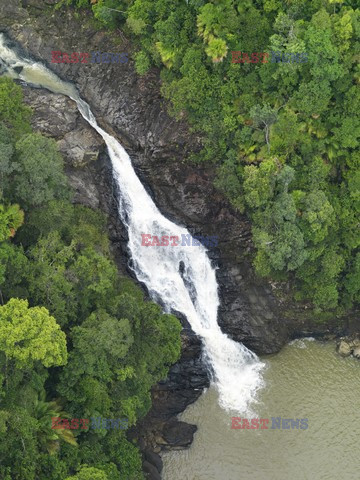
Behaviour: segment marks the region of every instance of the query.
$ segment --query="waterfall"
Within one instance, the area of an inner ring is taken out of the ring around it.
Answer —
[[[256,393],[263,385],[261,371],[264,366],[257,356],[243,345],[234,341],[222,332],[217,322],[217,315],[219,304],[218,287],[215,273],[204,246],[141,246],[142,234],[177,236],[181,239],[183,235],[189,235],[188,230],[170,221],[161,214],[141,183],[132,166],[129,156],[117,140],[99,127],[89,105],[81,99],[75,87],[71,84],[63,81],[42,64],[23,57],[7,44],[4,35],[0,34],[0,63],[5,74],[21,80],[34,87],[43,87],[55,93],[62,93],[75,101],[82,116],[102,137],[105,141],[112,164],[114,180],[117,184],[119,193],[119,215],[127,229],[129,238],[128,245],[132,261],[132,268],[140,282],[145,284],[151,297],[156,301],[160,301],[166,312],[178,311],[185,315],[195,333],[202,338],[204,355],[212,376],[212,382],[218,390],[220,405],[225,409],[243,414],[251,412],[251,404],[256,401]]]

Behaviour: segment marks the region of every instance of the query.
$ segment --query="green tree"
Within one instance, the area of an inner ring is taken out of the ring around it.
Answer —
[[[226,56],[228,48],[225,41],[221,39],[212,37],[214,38],[210,38],[208,46],[205,50],[207,54],[212,60],[215,63],[221,62]]]
[[[264,130],[265,134],[265,140],[268,147],[268,151],[270,151],[270,129],[271,125],[277,121],[277,114],[275,110],[269,105],[265,105],[261,107],[260,105],[255,105],[250,111],[250,115],[253,121],[253,127],[259,129]]]
[[[37,439],[36,435],[37,429],[37,420],[31,416],[25,408],[13,405],[10,414],[6,423],[6,432],[0,435],[0,456],[1,460],[0,467],[0,474],[2,478],[12,480],[36,480],[36,466],[39,456],[37,446]]]
[[[257,167],[252,165],[244,167],[244,182],[243,184],[246,202],[250,208],[258,208],[267,205],[274,195],[276,181],[275,178],[278,168],[274,160],[267,160],[263,162]]]
[[[27,280],[29,273],[29,263],[28,259],[25,255],[22,247],[14,245],[8,242],[0,243],[0,298],[2,304],[13,296],[16,297],[27,297],[28,293],[27,288]]]
[[[219,36],[227,31],[227,23],[231,14],[233,14],[231,2],[230,0],[221,0],[217,5],[213,3],[207,3],[200,8],[200,12],[197,18],[198,35],[199,35],[205,39],[203,40],[208,42],[216,36]]]
[[[55,198],[63,198],[68,196],[67,180],[64,171],[63,160],[57,149],[56,142],[52,139],[46,138],[39,134],[29,134],[22,137],[16,144],[16,159],[18,166],[14,178],[13,194],[18,198],[24,207],[28,208],[41,205]]]
[[[90,467],[83,465],[80,470],[75,476],[68,477],[64,480],[108,480],[108,477],[105,472],[94,467]]]
[[[4,123],[8,127],[13,138],[18,139],[21,135],[31,132],[30,121],[31,113],[31,109],[23,104],[23,96],[21,87],[15,84],[12,79],[4,77],[0,77],[0,121]]]
[[[15,171],[16,167],[16,163],[12,160],[14,149],[12,142],[11,133],[9,129],[5,125],[3,122],[0,122],[0,199],[3,197],[5,189],[9,187],[10,182],[9,181],[11,173]]]
[[[149,57],[145,52],[141,51],[136,53],[135,58],[135,64],[136,70],[139,75],[143,75],[147,73],[150,68],[151,64]]]
[[[5,353],[7,359],[13,359],[19,368],[27,366],[31,366],[34,362],[41,362],[46,368],[55,365],[64,365],[67,361],[66,340],[64,335],[56,321],[44,307],[33,307],[29,308],[27,300],[11,299],[6,305],[0,306],[0,350]]]
[[[44,305],[57,319],[61,326],[71,321],[75,320],[79,307],[80,297],[76,297],[75,286],[76,279],[69,275],[68,269],[74,261],[75,257],[75,247],[74,243],[67,245],[62,241],[58,232],[53,230],[47,237],[41,238],[37,244],[29,250],[29,255],[32,265],[32,267],[28,277],[30,297],[35,304]]]

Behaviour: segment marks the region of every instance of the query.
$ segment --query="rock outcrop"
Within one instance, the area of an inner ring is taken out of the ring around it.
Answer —
[[[74,83],[82,96],[90,105],[100,125],[118,138],[130,155],[139,176],[161,211],[172,220],[187,227],[193,233],[219,236],[219,246],[210,250],[211,259],[218,267],[217,274],[221,304],[219,311],[219,322],[223,330],[233,338],[260,354],[277,352],[289,339],[299,336],[318,336],[331,333],[342,334],[348,330],[348,319],[334,317],[320,323],[306,305],[292,303],[288,297],[287,287],[256,278],[251,265],[253,250],[251,239],[251,227],[246,217],[234,211],[226,200],[213,186],[214,171],[211,166],[194,166],[184,161],[188,153],[201,149],[201,138],[189,133],[185,122],[177,122],[169,116],[159,91],[160,81],[158,71],[154,68],[144,77],[137,77],[132,61],[125,64],[51,64],[51,52],[55,50],[69,53],[98,51],[127,52],[131,58],[131,46],[121,30],[111,34],[101,31],[95,31],[88,20],[88,12],[80,12],[78,19],[67,10],[53,11],[54,0],[8,0],[0,3],[0,31],[4,32],[29,56],[46,64],[62,78]],[[111,166],[101,138],[82,118],[71,100],[40,89],[35,90],[24,87],[26,100],[34,109],[33,125],[37,130],[56,139],[67,163],[67,173],[76,193],[74,201],[105,211],[109,218],[109,232],[115,258],[121,271],[130,273],[127,268],[126,232],[117,215],[117,201],[111,173]],[[181,448],[190,444],[196,427],[177,422],[173,419],[199,396],[209,382],[201,357],[201,344],[184,322],[182,358],[172,368],[167,379],[153,388],[153,408],[144,420],[129,434],[138,440],[144,452],[144,468],[154,480],[161,469],[161,460],[152,452],[170,448]],[[351,330],[358,329],[358,322],[352,322]]]
[[[346,357],[352,355],[356,358],[360,358],[360,338],[358,334],[354,334],[346,337],[341,337],[337,342],[337,351],[341,356]]]

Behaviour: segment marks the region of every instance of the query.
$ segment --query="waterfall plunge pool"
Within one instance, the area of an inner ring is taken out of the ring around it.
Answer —
[[[360,423],[360,361],[352,357],[342,358],[335,351],[335,342],[321,342],[308,339],[301,339],[290,343],[280,353],[263,358],[266,365],[264,373],[266,388],[257,393],[258,403],[252,406],[253,414],[243,417],[252,418],[270,418],[269,429],[231,429],[231,417],[241,415],[224,411],[218,406],[215,388],[209,389],[181,415],[181,420],[196,424],[198,428],[192,446],[187,450],[162,453],[164,463],[163,480],[357,480],[360,476],[358,462],[360,451],[357,428]],[[308,429],[271,429],[271,417],[308,419]]]

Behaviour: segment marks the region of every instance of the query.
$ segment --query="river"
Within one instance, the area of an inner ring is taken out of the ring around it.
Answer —
[[[215,390],[211,388],[204,393],[196,403],[192,405],[181,415],[181,419],[199,426],[192,445],[189,450],[171,452],[163,454],[164,467],[163,480],[356,480],[360,478],[358,463],[360,456],[360,445],[357,428],[360,423],[360,361],[351,357],[343,358],[336,353],[334,341],[324,343],[306,339],[293,342],[285,347],[279,354],[265,357],[266,368],[264,375],[266,386],[257,396],[258,402],[253,408],[255,414],[247,419],[258,417],[270,419],[267,429],[231,429],[231,416],[238,416],[235,412],[230,414],[219,407]],[[272,417],[308,419],[308,429],[271,429]]]

